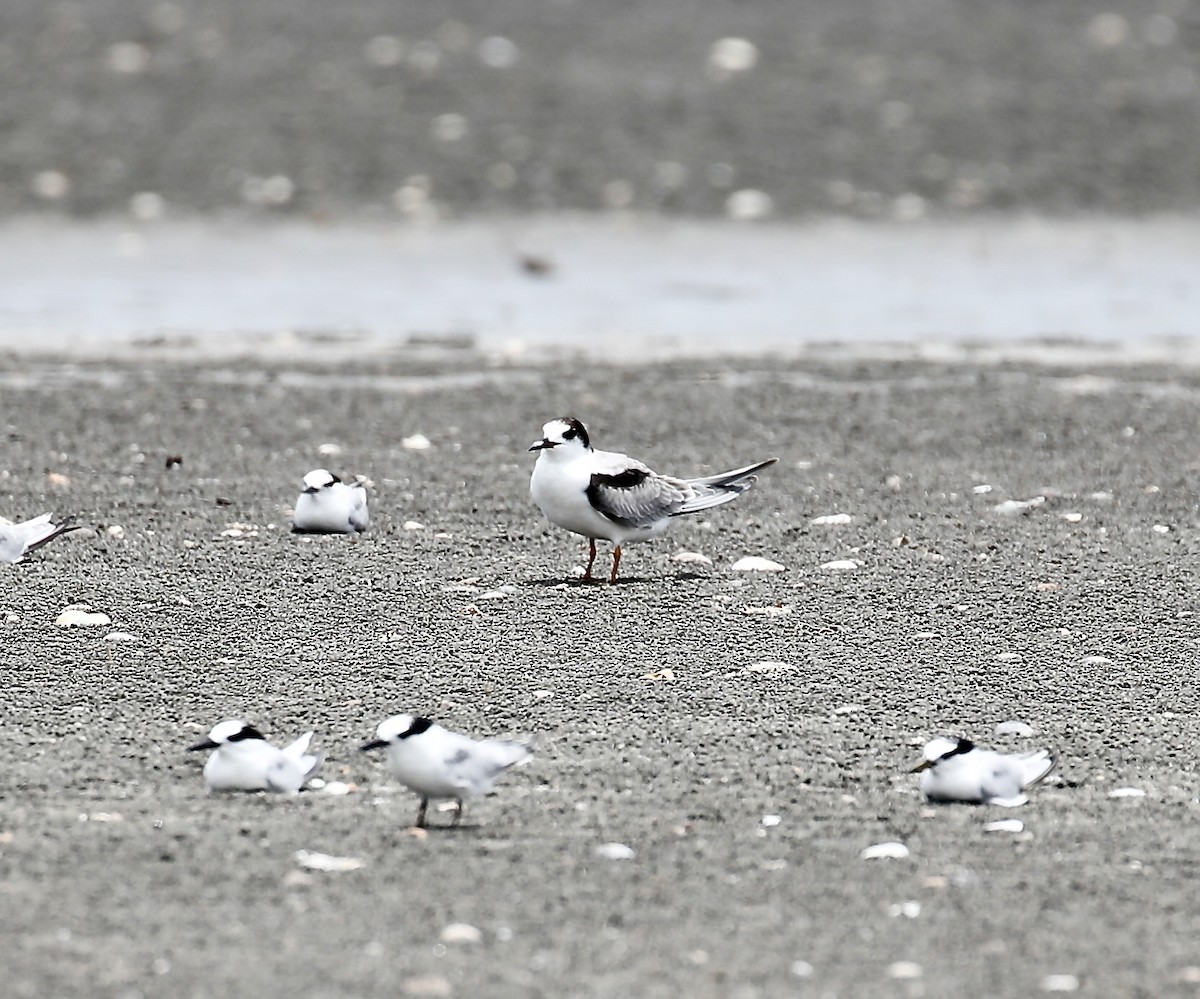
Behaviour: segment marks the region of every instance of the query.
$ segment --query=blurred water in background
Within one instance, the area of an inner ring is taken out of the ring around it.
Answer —
[[[1194,334],[1200,163],[1200,3],[1190,0],[1104,3],[936,0],[765,0],[631,4],[605,0],[454,0],[401,6],[389,0],[259,0],[249,5],[217,0],[8,0],[0,6],[0,346],[92,345],[136,338],[252,333],[362,343],[431,335],[516,351],[535,344],[590,346],[596,336],[656,350],[758,348],[815,340],[1054,335],[1121,338]]]

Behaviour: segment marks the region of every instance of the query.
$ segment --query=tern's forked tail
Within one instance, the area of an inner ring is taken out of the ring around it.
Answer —
[[[774,457],[739,469],[708,476],[685,480],[694,491],[695,495],[683,503],[672,515],[685,514],[700,511],[731,501],[752,487],[757,480],[756,473],[776,463],[778,459]]]

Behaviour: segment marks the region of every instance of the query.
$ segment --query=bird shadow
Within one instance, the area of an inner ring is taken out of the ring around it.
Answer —
[[[595,578],[588,580],[574,577],[570,578],[559,578],[528,580],[520,584],[528,587],[549,588],[565,585],[571,589],[577,589],[597,588],[606,589],[614,586],[619,587],[631,584],[647,583],[652,581],[648,577],[632,576],[621,576],[615,584],[611,584],[607,579]]]

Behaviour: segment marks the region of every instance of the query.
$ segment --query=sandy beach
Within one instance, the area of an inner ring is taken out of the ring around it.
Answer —
[[[4,573],[5,710],[0,933],[10,995],[603,996],[1025,996],[1068,985],[1090,995],[1189,995],[1195,987],[1196,649],[1196,412],[1200,374],[1179,368],[832,360],[498,367],[469,356],[450,363],[400,355],[323,373],[283,364],[85,362],[9,357],[0,404],[6,437],[3,513],[26,516],[57,508],[87,526]],[[634,452],[666,472],[697,473],[776,454],[781,462],[743,499],[627,552],[618,587],[565,585],[584,545],[546,524],[528,500],[529,445],[545,419],[569,408],[587,421],[596,444]],[[479,735],[537,734],[538,757],[469,809],[463,829],[409,833],[417,802],[357,748],[383,716],[418,711]],[[349,795],[209,796],[188,746],[227,716],[247,716],[278,741],[312,727],[328,758],[322,777],[351,785]],[[1059,767],[1022,809],[926,806],[908,770],[934,733],[960,733],[999,747],[1051,746]],[[292,537],[287,514],[304,471],[321,465],[370,477],[375,528],[362,539]],[[77,601],[110,615],[112,626],[65,631],[52,622]],[[361,860],[359,870],[330,873],[301,869],[297,850]],[[908,846],[907,859],[862,860],[863,849],[892,840]],[[744,554],[779,560],[783,573],[732,572]],[[1032,738],[997,736],[1004,721],[1027,722]],[[997,512],[998,505],[1044,497],[1021,514]],[[678,551],[701,551],[713,565],[672,561]],[[988,822],[1016,818],[1021,832],[987,832]],[[608,843],[628,845],[632,860],[597,854]],[[413,451],[401,441],[419,433],[433,446]],[[844,512],[849,524],[812,523]]]

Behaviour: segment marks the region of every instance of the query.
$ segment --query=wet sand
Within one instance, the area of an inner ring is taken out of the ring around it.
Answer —
[[[1200,374],[1176,367],[813,359],[673,363],[632,370],[579,363],[541,369],[400,355],[321,372],[279,364],[7,361],[0,411],[6,435],[3,513],[28,516],[55,507],[89,526],[3,575],[4,691],[0,938],[9,995],[602,996],[1031,996],[1053,975],[1075,975],[1083,995],[1190,995],[1195,988],[1197,766],[1195,420]],[[598,445],[631,450],[665,471],[694,472],[777,454],[781,462],[742,500],[627,553],[620,586],[562,586],[583,545],[543,522],[527,498],[528,446],[545,418],[570,410],[586,420]],[[356,748],[384,715],[415,710],[479,734],[537,733],[538,757],[468,809],[464,829],[409,835],[416,802]],[[356,786],[345,797],[310,791],[294,799],[206,795],[191,743],[225,716],[247,716],[278,740],[312,727],[329,757],[322,776]],[[925,738],[944,731],[1003,746],[1050,745],[1060,756],[1054,776],[1019,810],[925,806],[908,772]],[[320,465],[371,477],[375,529],[360,541],[291,537],[286,515],[303,472]],[[112,628],[64,632],[52,620],[77,600],[112,616]],[[301,872],[298,849],[362,859],[360,871]],[[786,573],[742,575],[729,567],[747,553],[780,560]],[[908,859],[863,861],[860,851],[885,840],[906,843]],[[478,927],[479,944],[441,943],[451,923]],[[1024,516],[994,513],[999,502],[1048,497]],[[1009,719],[1035,727],[1029,740],[993,735]],[[633,860],[604,860],[595,850],[614,841],[632,848]],[[984,832],[999,818],[1023,820],[1022,834]],[[712,567],[670,561],[679,550],[703,551]],[[848,526],[812,525],[833,512],[852,516]],[[419,452],[400,443],[418,432],[434,444]],[[862,563],[854,572],[820,568],[843,558]]]

